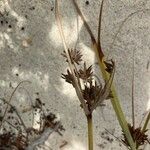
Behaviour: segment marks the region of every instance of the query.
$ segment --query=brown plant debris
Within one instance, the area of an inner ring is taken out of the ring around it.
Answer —
[[[40,125],[40,129],[36,129],[31,126],[27,126],[25,125],[26,123],[25,122],[20,115],[17,110],[12,104],[8,103],[5,99],[1,99],[2,102],[0,104],[0,123],[1,123],[3,119],[3,122],[0,135],[0,150],[24,150],[34,141],[36,141],[36,138],[40,137],[48,130],[46,129],[51,129],[52,132],[49,133],[56,132],[60,135],[62,135],[62,131],[64,131],[65,130],[60,122],[61,121],[56,121],[57,119],[56,115],[48,111],[43,111],[45,110],[43,104],[43,103],[38,97],[35,102],[29,111],[34,111],[32,112],[38,113],[37,110],[41,110],[38,112],[43,112],[40,114],[41,118],[38,123]],[[4,121],[3,116],[4,115],[1,115],[3,112],[6,104],[10,105],[9,106],[9,108]]]
[[[0,134],[0,149],[2,150],[6,150],[6,148],[8,149],[12,149],[25,150],[25,148],[26,148],[28,144],[27,138],[28,137],[24,136],[24,134],[20,132],[20,133],[16,135],[15,133],[7,132],[3,134]]]
[[[67,145],[69,143],[65,140],[63,142],[62,140],[62,144],[58,147],[61,149]]]

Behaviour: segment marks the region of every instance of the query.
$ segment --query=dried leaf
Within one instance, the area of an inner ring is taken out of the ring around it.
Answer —
[[[44,117],[44,123],[45,121],[44,125],[44,129],[47,128],[55,128],[56,125],[59,124],[58,128],[56,132],[60,133],[58,134],[62,136],[62,133],[60,132],[65,130],[61,123],[59,121],[55,121],[56,117],[57,118],[54,114],[50,113]]]

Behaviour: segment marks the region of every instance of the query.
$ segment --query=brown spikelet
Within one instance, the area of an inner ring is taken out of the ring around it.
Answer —
[[[109,73],[113,73],[112,72],[114,68],[114,64],[113,60],[108,60],[110,61],[104,61],[106,68],[105,70]]]
[[[69,70],[67,68],[67,74],[62,74],[61,78],[62,77],[64,80],[65,78],[65,81],[73,85],[74,87],[74,80],[73,76]]]
[[[86,63],[84,63],[84,65],[83,69],[79,69],[78,74],[79,74],[79,78],[81,78],[81,79],[86,81],[90,78],[91,78],[93,73],[92,70],[92,64],[91,66],[87,68]]]
[[[82,91],[84,99],[85,99],[87,104],[90,106],[92,106],[92,105],[98,98],[99,94],[101,91],[102,87],[98,85],[97,86],[96,80],[94,85],[91,81],[89,84],[91,85],[87,86],[89,85],[85,85],[85,89]]]
[[[132,126],[130,125],[132,124],[128,124],[129,130],[131,134],[134,141],[135,143],[136,141],[137,149],[140,145],[141,146],[149,142],[148,139],[148,135],[145,133],[149,130],[142,131],[141,127],[135,128]],[[122,142],[128,147],[130,147],[130,146],[124,133],[122,133],[124,138],[123,140],[122,138]]]
[[[72,61],[73,62],[77,64],[78,66],[82,60],[82,55],[80,51],[75,49],[76,50],[70,49],[72,50],[68,50],[68,52]],[[63,53],[61,55],[66,58],[66,62],[68,62],[66,53],[64,50]]]

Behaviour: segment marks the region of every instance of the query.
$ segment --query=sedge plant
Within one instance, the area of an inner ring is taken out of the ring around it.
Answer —
[[[103,101],[109,98],[110,99],[118,120],[123,133],[124,138],[122,141],[127,147],[127,148],[132,150],[136,150],[147,141],[148,137],[146,134],[147,128],[148,123],[150,119],[150,113],[148,113],[146,120],[144,123],[143,127],[135,128],[134,121],[134,98],[132,97],[132,114],[133,125],[129,124],[127,121],[123,111],[113,83],[112,84],[113,80],[115,71],[115,64],[113,60],[106,61],[106,59],[102,49],[101,42],[101,24],[104,0],[102,0],[99,16],[98,36],[97,41],[90,28],[76,1],[77,0],[72,0],[73,3],[87,30],[90,36],[92,44],[92,47],[95,52],[98,62],[102,76],[105,82],[104,86],[101,85],[101,83],[97,83],[93,77],[92,69],[90,65],[87,69],[85,61],[84,64],[83,69],[80,68],[80,64],[82,61],[82,56],[80,50],[73,50],[68,48],[67,43],[65,39],[61,22],[61,17],[59,11],[58,0],[56,0],[56,19],[61,37],[64,47],[64,51],[62,55],[66,58],[66,62],[68,63],[69,67],[66,74],[62,74],[62,78],[64,78],[68,83],[72,84],[81,103],[81,107],[82,107],[87,118],[88,130],[88,136],[89,150],[93,150],[93,140],[92,117],[92,112],[97,106],[101,105]],[[117,33],[114,39],[116,38],[122,27],[128,18],[139,12],[136,12],[131,14],[124,20]],[[132,86],[132,91],[134,91],[133,88]]]

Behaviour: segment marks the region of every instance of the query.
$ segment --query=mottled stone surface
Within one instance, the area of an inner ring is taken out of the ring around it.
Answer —
[[[55,19],[55,0],[0,0],[0,88],[0,97],[9,98],[14,88],[20,81],[27,80],[31,81],[31,84],[25,83],[21,87],[15,94],[11,103],[15,105],[20,111],[24,108],[20,106],[28,107],[30,103],[29,99],[35,100],[38,97],[45,103],[47,108],[58,116],[66,130],[61,138],[57,133],[49,137],[48,143],[53,150],[87,150],[87,138],[86,119],[79,105],[79,102],[72,86],[66,83],[61,78],[61,73],[66,71],[67,65],[60,54],[63,50],[63,46],[59,34]],[[107,57],[114,59],[116,63],[116,67],[115,82],[123,109],[129,121],[131,121],[131,99],[132,73],[133,51],[136,53],[134,58],[135,64],[134,72],[135,78],[134,84],[135,88],[134,92],[136,125],[138,126],[143,116],[150,104],[149,100],[150,96],[150,70],[149,66],[150,52],[150,10],[148,10],[150,6],[150,0],[138,0],[134,1],[126,0],[106,0],[103,11],[102,28],[102,47]],[[70,48],[78,47],[84,55],[84,59],[90,64],[94,64],[96,75],[99,72],[95,57],[91,47],[91,42],[80,18],[75,10],[71,0],[60,0],[60,8],[62,15],[63,27],[67,43]],[[103,149],[108,150],[122,150],[126,148],[112,136],[105,132],[105,127],[117,137],[121,137],[121,130],[119,126],[110,102],[108,100],[105,107],[97,109],[94,113],[94,136],[95,150]],[[97,37],[98,18],[101,0],[78,0],[78,3],[94,33]],[[111,45],[115,35],[123,21],[128,15],[137,11],[139,11],[127,20],[117,37],[112,48]],[[24,115],[24,118],[28,121],[28,117]]]

